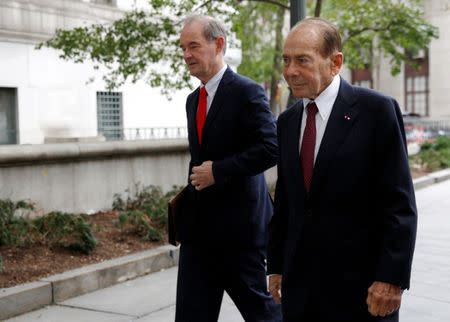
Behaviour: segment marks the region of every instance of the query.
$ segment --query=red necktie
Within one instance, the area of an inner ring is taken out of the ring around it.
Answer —
[[[303,172],[304,182],[307,192],[309,192],[311,184],[313,172],[314,162],[314,157],[316,138],[316,133],[315,116],[318,111],[318,109],[315,103],[311,101],[311,103],[307,105],[307,112],[306,125],[304,130],[301,148],[300,155],[301,164]]]
[[[202,140],[202,133],[204,125],[206,119],[207,101],[207,94],[205,86],[202,86],[200,89],[198,105],[196,120],[197,125],[197,129],[199,144],[201,144]]]

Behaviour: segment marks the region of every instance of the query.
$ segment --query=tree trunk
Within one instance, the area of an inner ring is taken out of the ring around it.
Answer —
[[[321,14],[322,0],[316,0],[315,15],[315,17],[320,17]]]
[[[277,20],[275,32],[275,47],[273,59],[273,63],[271,79],[270,96],[270,107],[272,111],[275,115],[279,115],[280,103],[277,99],[278,87],[281,76],[281,58],[283,38],[282,31],[284,23],[285,9],[280,6],[277,10]]]

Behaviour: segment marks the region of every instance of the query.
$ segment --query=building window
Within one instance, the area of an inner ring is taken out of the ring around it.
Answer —
[[[18,139],[18,135],[16,126],[17,94],[17,89],[13,88],[0,88],[0,144],[17,144]]]
[[[405,111],[418,114],[422,116],[428,116],[429,114],[428,102],[429,90],[429,65],[427,53],[424,51],[423,53],[411,59],[411,63],[405,64]]]
[[[352,80],[352,84],[359,86],[368,88],[372,88],[373,87],[372,76],[371,70],[370,70],[367,65],[365,68],[357,69],[352,69],[351,74]]]
[[[98,134],[104,136],[108,140],[119,140],[123,139],[123,123],[122,100],[122,92],[97,92],[97,112]]]

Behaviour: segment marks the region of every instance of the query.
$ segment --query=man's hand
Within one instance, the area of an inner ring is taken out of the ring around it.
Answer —
[[[196,166],[192,168],[192,174],[190,175],[191,183],[195,188],[199,191],[210,186],[214,184],[215,182],[213,174],[212,167],[213,162],[211,161],[204,161],[200,166]]]
[[[269,285],[268,290],[271,294],[274,300],[277,304],[281,304],[281,289],[282,279],[282,275],[276,274],[269,276]]]
[[[382,282],[375,281],[368,289],[368,295],[366,303],[368,304],[368,311],[374,316],[379,316],[383,317],[391,314],[395,311],[399,309],[401,302],[402,291],[400,287],[390,284]]]

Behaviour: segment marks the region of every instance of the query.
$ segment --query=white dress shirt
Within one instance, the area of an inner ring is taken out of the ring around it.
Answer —
[[[226,63],[219,71],[219,72],[214,75],[207,83],[202,86],[206,86],[207,98],[207,113],[208,113],[213,100],[218,88],[220,82],[227,68],[227,67]]]
[[[318,112],[315,117],[316,131],[316,139],[314,157],[314,162],[315,162],[326,127],[329,117],[338,94],[340,83],[340,75],[335,75],[332,81],[328,87],[314,100],[318,108]],[[312,101],[307,98],[303,98],[303,106],[304,106],[302,119],[301,126],[299,148],[299,154],[300,152],[304,130],[306,126],[307,111],[306,106]]]

